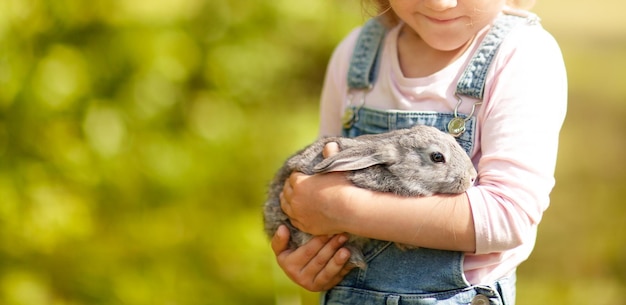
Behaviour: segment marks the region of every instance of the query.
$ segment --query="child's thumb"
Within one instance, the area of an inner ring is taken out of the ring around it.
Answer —
[[[289,235],[289,229],[284,225],[280,225],[282,226],[279,226],[271,241],[271,246],[276,256],[288,249]]]
[[[330,142],[325,145],[322,153],[325,159],[336,154],[339,152],[339,147],[337,143],[335,142]]]

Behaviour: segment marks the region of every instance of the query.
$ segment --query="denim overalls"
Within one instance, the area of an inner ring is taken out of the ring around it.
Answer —
[[[515,274],[491,284],[471,286],[464,277],[463,266],[464,253],[460,252],[421,248],[409,250],[399,250],[393,243],[384,241],[374,241],[363,250],[368,266],[365,270],[355,268],[335,287],[322,295],[321,304],[333,305],[337,304],[382,305],[424,305],[429,304],[444,305],[461,304],[484,305],[510,305],[515,303]],[[470,154],[473,148],[474,136],[476,123],[474,114],[446,113],[388,110],[374,110],[362,104],[348,106],[344,119],[343,136],[354,137],[363,134],[380,133],[396,129],[407,128],[417,124],[431,125],[454,135],[461,146]],[[461,104],[461,96],[467,96],[482,101],[485,79],[489,66],[503,38],[516,25],[526,23],[538,23],[538,18],[533,15],[523,17],[505,14],[499,17],[484,39],[457,83],[456,94]],[[348,86],[353,90],[367,90],[372,87],[377,75],[377,64],[385,29],[375,18],[365,24],[357,41],[348,72]]]

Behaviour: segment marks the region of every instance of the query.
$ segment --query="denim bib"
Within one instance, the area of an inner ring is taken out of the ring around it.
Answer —
[[[464,253],[456,251],[447,251],[423,248],[400,250],[391,242],[374,240],[363,250],[368,267],[364,270],[355,268],[336,286],[322,295],[321,304],[332,305],[340,304],[379,305],[446,305],[461,304],[498,305],[502,304],[509,305],[515,303],[515,274],[491,284],[471,286],[465,278],[463,268]],[[475,136],[476,118],[471,114],[427,112],[390,110],[377,110],[361,105],[346,108],[348,116],[344,123],[343,136],[354,137],[364,134],[375,134],[403,128],[409,128],[417,124],[433,126],[443,131],[455,135],[458,142],[469,155],[472,151]],[[522,16],[505,14],[498,18],[471,59],[457,84],[456,96],[466,96],[482,101],[487,72],[501,42],[508,32],[516,25],[526,23],[531,24],[539,22],[535,15]],[[378,63],[385,32],[384,26],[375,18],[368,21],[364,26],[357,41],[348,72],[348,85],[351,90],[368,90],[373,87],[377,74]],[[461,132],[449,128],[460,128]]]

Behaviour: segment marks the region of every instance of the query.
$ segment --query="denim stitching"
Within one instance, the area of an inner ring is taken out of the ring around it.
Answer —
[[[365,134],[375,134],[403,128],[409,128],[415,125],[426,125],[435,127],[443,132],[447,132],[447,123],[454,117],[453,113],[424,112],[406,111],[385,111],[364,107],[350,106],[349,109],[354,112],[359,119],[354,122],[349,128],[342,128],[342,135],[345,137],[354,137]],[[460,146],[471,156],[474,144],[476,120],[475,116],[471,116],[465,123],[466,131],[456,139]],[[460,118],[466,119],[467,115],[459,114]]]
[[[375,18],[368,21],[363,27],[360,34],[351,59],[348,75],[348,87],[354,89],[366,89],[372,86],[377,76],[378,60],[380,51],[385,34],[385,27]]]
[[[501,297],[501,293],[493,287],[502,287],[507,291],[513,289],[509,285],[509,277],[500,280],[490,285],[484,285],[470,286],[463,288],[439,292],[418,294],[392,293],[373,291],[360,288],[345,286],[338,286],[332,290],[332,293],[347,296],[355,296],[359,300],[367,299],[369,301],[378,300],[382,301],[378,304],[383,304],[390,297],[397,300],[402,304],[416,305],[433,304],[434,299],[446,304],[452,304],[469,303],[476,295],[481,294],[487,296],[492,305],[503,304]],[[321,304],[325,304],[329,298],[330,290],[323,294]]]
[[[528,16],[505,15],[499,18],[486,36],[478,50],[473,56],[457,84],[456,91],[459,94],[482,100],[484,92],[484,84],[489,67],[498,50],[503,39],[515,26],[524,22],[529,23],[539,22],[537,16],[532,14]],[[372,87],[377,77],[379,57],[385,33],[385,28],[378,19],[372,18],[364,25],[360,33],[352,56],[348,73],[348,87],[352,89],[367,89]]]
[[[471,59],[468,65],[457,84],[456,93],[477,99],[482,101],[484,94],[484,88],[486,77],[489,67],[499,48],[504,38],[515,26],[524,22],[533,22],[533,17],[525,17],[514,15],[505,15],[498,19],[482,42],[478,50]]]

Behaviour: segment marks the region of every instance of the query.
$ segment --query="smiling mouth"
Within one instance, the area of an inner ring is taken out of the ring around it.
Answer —
[[[438,24],[449,24],[461,19],[461,17],[451,18],[446,19],[442,19],[426,16],[425,16],[429,21]]]

